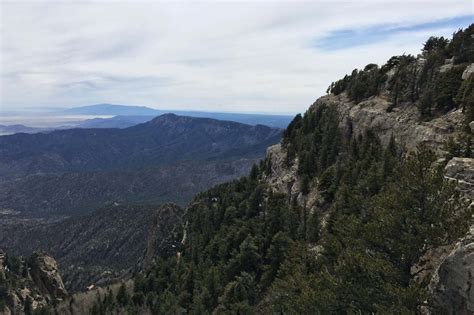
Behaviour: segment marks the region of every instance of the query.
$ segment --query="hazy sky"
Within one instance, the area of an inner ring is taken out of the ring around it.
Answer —
[[[328,85],[353,69],[371,62],[382,63],[393,55],[407,53],[418,54],[423,42],[431,35],[449,36],[460,27],[465,27],[474,21],[474,0],[419,1],[220,1],[201,2],[181,1],[121,1],[0,1],[1,77],[0,109],[14,109],[26,107],[67,107],[101,103],[134,104],[166,109],[188,109],[239,112],[295,113],[304,111],[317,97],[323,95]]]

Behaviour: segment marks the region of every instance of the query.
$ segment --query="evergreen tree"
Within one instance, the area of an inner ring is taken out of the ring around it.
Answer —
[[[25,315],[32,315],[33,313],[32,304],[32,300],[30,296],[27,296],[25,300],[24,309],[24,311]]]
[[[117,293],[116,298],[117,301],[119,305],[124,306],[128,305],[130,298],[126,288],[125,283],[122,283]]]

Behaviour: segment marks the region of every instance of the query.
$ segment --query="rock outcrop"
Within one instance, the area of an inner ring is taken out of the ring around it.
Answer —
[[[474,313],[474,289],[473,285],[474,277],[474,228],[471,228],[470,233],[456,244],[454,248],[442,262],[433,277],[430,288],[434,301],[440,308],[440,312],[448,314],[456,314],[465,315]]]
[[[446,178],[456,181],[459,188],[468,199],[474,200],[474,158],[461,158],[455,157],[449,161],[445,168],[445,174]]]
[[[53,258],[42,251],[34,253],[30,259],[29,265],[30,267],[30,273],[31,277],[37,286],[43,294],[51,296],[57,298],[63,298],[68,295],[61,277],[57,263],[54,258]]]
[[[0,271],[9,281],[3,284],[3,290],[1,298],[4,298],[4,310],[0,309],[0,314],[22,314],[27,303],[32,311],[53,305],[65,299],[69,296],[64,286],[58,266],[54,258],[43,252],[36,252],[27,258],[17,257],[10,257],[6,259],[7,255],[2,251],[0,251]]]
[[[474,314],[474,288],[472,287],[474,279],[474,226],[472,226],[469,233],[452,247],[448,252],[444,252],[439,255],[434,255],[430,258],[439,262],[430,282],[429,288],[435,304],[440,308],[440,312],[451,314]],[[457,186],[466,198],[471,201],[474,200],[474,159],[470,158],[452,158],[445,167],[446,178],[457,182]]]
[[[181,217],[183,210],[175,204],[171,203],[166,203],[157,210],[153,221],[148,230],[148,234],[146,242],[146,248],[141,268],[146,269],[152,265],[154,259],[158,256],[165,257],[170,255],[174,255],[177,249],[181,235],[182,227]]]
[[[266,180],[273,189],[279,192],[288,193],[286,194],[290,195],[298,194],[300,189],[299,184],[297,177],[298,160],[296,157],[292,165],[287,165],[287,154],[285,149],[281,144],[277,144],[272,146],[267,149],[267,157],[271,159],[271,171],[269,175]]]
[[[384,144],[388,143],[392,135],[396,141],[410,151],[415,149],[419,144],[423,143],[429,146],[437,152],[442,153],[442,149],[446,141],[451,137],[456,137],[461,133],[463,125],[463,114],[461,110],[454,110],[446,114],[428,121],[421,121],[417,107],[410,103],[390,109],[391,104],[385,95],[373,97],[356,104],[348,99],[345,93],[338,95],[329,95],[321,97],[311,106],[310,110],[314,110],[323,104],[335,106],[340,114],[340,127],[349,132],[350,131],[357,134],[369,129],[374,130]]]
[[[474,63],[472,64],[470,64],[465,70],[462,75],[462,79],[465,80],[469,78],[474,72]]]
[[[454,110],[446,114],[428,121],[421,121],[417,108],[411,104],[400,105],[390,111],[390,103],[386,95],[376,96],[357,103],[349,100],[346,93],[337,95],[331,94],[321,97],[314,102],[308,111],[316,111],[319,106],[326,105],[335,107],[339,113],[339,126],[347,133],[358,134],[370,129],[376,133],[384,145],[389,143],[391,136],[408,151],[414,151],[419,144],[425,144],[441,155],[446,153],[443,149],[447,139],[458,137],[463,131],[463,124],[464,116],[461,110]],[[286,193],[292,198],[296,198],[301,206],[305,207],[309,212],[318,211],[318,198],[319,194],[316,188],[317,183],[312,183],[312,188],[306,196],[301,193],[301,181],[297,173],[298,165],[298,158],[293,159],[292,163],[288,164],[286,150],[280,143],[267,149],[267,155],[271,160],[271,173],[265,178],[274,191]],[[323,226],[326,213],[321,213]]]

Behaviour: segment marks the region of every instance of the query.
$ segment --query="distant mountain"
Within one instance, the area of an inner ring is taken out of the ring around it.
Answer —
[[[286,115],[247,114],[239,113],[226,113],[176,110],[163,110],[155,109],[143,106],[115,105],[111,104],[97,104],[63,110],[57,113],[67,115],[98,115],[121,116],[119,117],[93,119],[78,123],[78,127],[85,128],[102,128],[106,127],[115,128],[124,128],[138,123],[142,123],[150,120],[154,117],[168,113],[172,113],[183,116],[218,119],[219,120],[225,120],[243,123],[251,125],[266,125],[271,127],[286,128],[294,116]]]
[[[9,135],[17,133],[34,133],[41,132],[46,130],[48,129],[32,127],[25,126],[21,124],[16,124],[14,125],[0,125],[0,136],[3,135]]]
[[[71,122],[69,121],[59,126],[52,126],[48,128],[32,127],[21,124],[7,125],[0,125],[0,136],[5,135],[12,135],[18,133],[30,133],[49,132],[55,130],[60,130],[80,128],[119,128],[121,129],[126,128],[150,121],[156,117],[156,115],[149,116],[145,115],[131,116],[119,115],[108,118],[93,118],[84,120],[80,120]]]
[[[41,128],[26,126],[22,124],[6,125],[0,125],[0,135],[10,135],[18,133],[35,133],[78,128],[126,128],[150,121],[158,116],[170,113],[183,116],[202,118],[207,118],[230,121],[251,125],[263,125],[276,128],[286,128],[293,116],[283,115],[249,114],[235,113],[223,113],[192,111],[179,111],[160,110],[142,106],[137,106],[106,104],[98,104],[50,112],[48,115],[65,116],[114,116],[108,118],[98,117],[83,120],[83,117],[78,117],[77,121],[71,121],[70,117],[62,123],[55,123],[50,126]],[[20,119],[19,122],[23,123]]]
[[[76,128],[121,128],[121,129],[130,127],[138,124],[147,122],[155,118],[156,116],[141,115],[133,116],[118,115],[110,118],[97,118],[89,119],[79,122]]]
[[[114,116],[119,115],[143,115],[154,116],[162,114],[163,112],[148,107],[142,106],[125,105],[105,104],[94,104],[96,105],[91,105],[73,108],[67,109],[60,111],[60,113],[71,115],[110,115]]]
[[[123,129],[74,129],[35,134],[19,134],[0,137],[0,209],[10,209],[25,214],[39,216],[56,214],[69,215],[88,212],[98,207],[114,202],[159,202],[172,201],[183,204],[190,200],[192,195],[213,185],[244,175],[253,163],[257,162],[264,154],[267,147],[279,141],[282,130],[259,125],[254,126],[205,118],[196,118],[165,114],[145,123]]]

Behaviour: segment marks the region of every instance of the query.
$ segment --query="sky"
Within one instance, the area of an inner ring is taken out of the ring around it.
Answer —
[[[348,73],[369,63],[383,64],[389,57],[405,53],[418,54],[424,41],[431,35],[450,37],[453,32],[474,22],[474,0],[386,1],[376,0],[340,1],[133,1],[0,1],[0,111],[27,108],[70,107],[102,103],[141,105],[163,109],[292,114],[305,111],[317,97],[324,95],[328,85]]]

